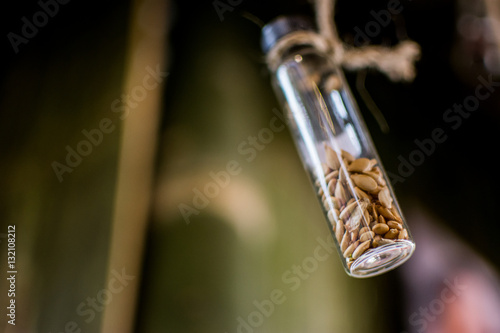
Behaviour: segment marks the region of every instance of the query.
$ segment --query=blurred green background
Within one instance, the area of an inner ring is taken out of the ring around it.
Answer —
[[[160,86],[157,127],[145,127],[151,138],[148,147],[139,146],[140,137],[124,145],[127,129],[111,105],[126,92],[127,79],[134,68],[127,64],[146,55],[130,47],[130,37],[138,27],[154,29],[156,22],[141,14],[147,1],[73,2],[59,4],[58,11],[16,54],[7,36],[3,40],[0,101],[2,143],[0,233],[6,234],[7,225],[17,225],[17,326],[8,325],[3,314],[0,324],[4,332],[61,332],[73,321],[82,332],[108,332],[109,322],[129,321],[128,332],[386,332],[417,331],[407,317],[434,297],[436,280],[453,277],[459,258],[421,269],[432,278],[420,293],[430,295],[428,300],[414,302],[405,267],[366,281],[347,277],[335,252],[310,273],[292,283],[284,277],[301,276],[293,272],[329,235],[329,230],[287,129],[279,132],[250,159],[238,149],[267,126],[281,108],[271,88],[270,79],[259,45],[261,23],[285,13],[313,14],[313,4],[306,1],[253,1],[213,2],[165,1],[158,9],[168,28],[162,44],[149,49],[165,59],[168,76]],[[429,138],[434,128],[443,127],[448,139],[403,181],[393,185],[410,227],[417,229],[421,219],[445,229],[443,244],[453,240],[495,271],[500,265],[497,209],[499,181],[493,169],[498,139],[500,95],[496,90],[454,131],[443,120],[444,112],[475,92],[479,77],[499,79],[498,44],[487,24],[496,16],[481,2],[402,0],[403,11],[370,42],[390,46],[406,36],[422,45],[422,56],[417,65],[417,77],[413,83],[395,83],[374,71],[345,72],[386,170],[397,175],[400,161],[417,148],[413,140]],[[106,117],[117,127],[59,183],[51,163],[65,160],[67,145],[74,147],[84,138],[81,130],[97,128]],[[341,39],[351,44],[358,28],[374,20],[372,11],[387,8],[387,1],[338,1],[336,21]],[[150,170],[145,170],[134,180],[150,182],[150,198],[133,191],[122,193],[120,155],[132,145],[131,161],[142,159],[143,150],[155,149]],[[211,174],[225,170],[230,161],[238,161],[238,172],[205,206],[185,220],[179,205],[193,205],[193,197],[212,181]],[[21,31],[23,17],[40,11],[40,3],[24,1],[11,4],[2,13],[3,34]],[[122,291],[109,294],[111,270],[122,271],[113,259],[115,250],[131,262],[122,267],[136,278]],[[120,194],[130,210],[148,208],[147,218],[136,218],[136,228],[121,228],[116,213]],[[7,307],[6,240],[1,238],[1,309]],[[371,112],[367,92],[387,119],[391,132],[383,134]],[[131,314],[104,311],[119,307],[122,296],[130,292]],[[139,102],[130,126],[140,126],[145,105]],[[82,309],[91,309],[89,298],[105,300],[93,307],[95,318],[80,314]],[[282,302],[262,311],[274,292]],[[222,3],[232,8],[219,15],[214,5]],[[124,246],[112,247],[118,229]],[[252,317],[261,323],[255,328],[244,327]],[[457,248],[444,246],[444,254],[453,257]],[[133,25],[135,15],[143,19]]]

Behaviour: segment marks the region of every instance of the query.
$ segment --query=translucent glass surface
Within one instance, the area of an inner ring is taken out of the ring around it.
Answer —
[[[317,53],[311,48],[307,48],[288,56],[278,68],[275,74],[275,85],[286,109],[288,123],[304,165],[313,183],[333,236],[336,241],[339,254],[348,274],[355,277],[367,277],[380,274],[396,267],[408,259],[414,250],[415,246],[392,189],[366,127],[361,117],[341,71],[326,58]]]

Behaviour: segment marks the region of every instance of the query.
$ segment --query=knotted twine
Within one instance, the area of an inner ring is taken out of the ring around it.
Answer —
[[[366,68],[372,68],[384,73],[391,81],[412,81],[415,77],[416,73],[414,63],[420,58],[420,46],[416,42],[409,40],[405,40],[392,47],[388,47],[376,45],[369,45],[357,47],[349,46],[345,44],[340,40],[334,20],[335,0],[315,0],[316,22],[320,33],[312,31],[296,31],[289,34],[280,39],[267,54],[266,59],[269,68],[273,71],[278,67],[282,54],[291,47],[295,45],[300,45],[309,44],[314,46],[319,50],[325,53],[337,64],[349,70],[356,70]]]

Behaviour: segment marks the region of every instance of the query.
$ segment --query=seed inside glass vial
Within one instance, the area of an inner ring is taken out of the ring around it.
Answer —
[[[347,151],[341,150],[339,154],[326,143],[324,144],[325,154],[324,176],[328,186],[326,192],[319,186],[318,194],[322,196],[324,206],[343,255],[349,269],[355,260],[377,247],[409,239],[408,232],[403,226],[403,221],[397,209],[393,204],[393,199],[385,181],[376,159],[370,159],[365,157],[355,158]]]

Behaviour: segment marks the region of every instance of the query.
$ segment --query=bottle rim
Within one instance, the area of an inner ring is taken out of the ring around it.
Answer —
[[[267,53],[280,39],[289,34],[296,31],[315,31],[315,26],[313,22],[309,17],[302,15],[289,15],[285,16],[279,16],[268,23],[262,28],[261,33],[261,48],[264,53]]]

